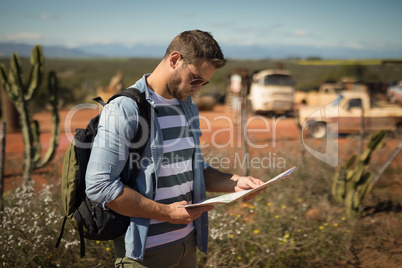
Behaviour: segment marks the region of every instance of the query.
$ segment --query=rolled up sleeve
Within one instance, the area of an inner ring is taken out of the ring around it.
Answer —
[[[107,104],[102,111],[98,127],[98,131],[94,141],[86,173],[86,193],[89,199],[105,207],[108,203],[116,198],[122,191],[124,186],[121,180],[120,175],[126,164],[129,154],[129,147],[131,142],[138,127],[138,109],[136,103],[129,98],[125,97],[120,97]]]

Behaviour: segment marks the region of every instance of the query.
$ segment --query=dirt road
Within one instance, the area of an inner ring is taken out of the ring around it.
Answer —
[[[308,148],[324,155],[327,153],[329,141],[323,140],[315,140],[304,136],[304,140],[302,142],[300,131],[294,119],[282,117],[274,118],[259,116],[249,116],[246,122],[247,130],[247,147],[250,155],[260,156],[264,154],[275,153],[277,158],[281,157],[288,159],[290,155],[298,155]],[[239,118],[234,113],[226,111],[224,106],[218,106],[212,111],[204,111],[200,113],[200,123],[202,132],[201,143],[206,150],[219,151],[243,152],[244,146],[244,139]],[[97,115],[99,111],[96,105],[89,108],[60,111],[60,139],[55,158],[51,164],[42,170],[35,172],[33,178],[42,184],[47,182],[44,176],[50,173],[60,177],[61,171],[61,160],[73,136],[73,132],[77,128],[86,126],[90,119]],[[8,133],[6,139],[5,191],[15,188],[20,183],[24,145],[20,133]],[[345,162],[344,158],[359,151],[360,141],[357,137],[350,136],[336,139],[337,152],[334,156],[339,164]],[[41,129],[41,142],[43,151],[47,150],[51,127],[51,115],[47,113],[39,113],[33,117],[39,121]],[[399,141],[395,138],[389,137],[386,146],[374,161],[382,164],[397,145]],[[402,153],[391,164],[398,167],[402,161]]]

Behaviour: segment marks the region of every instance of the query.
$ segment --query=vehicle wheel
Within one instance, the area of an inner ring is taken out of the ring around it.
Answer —
[[[396,128],[396,134],[397,138],[398,138],[402,139],[402,123],[399,123]]]
[[[389,96],[388,101],[389,99],[389,103],[394,104],[396,103],[396,99],[394,95],[390,95],[392,96]]]
[[[309,125],[308,130],[309,135],[316,139],[321,139],[325,137],[327,133],[327,128],[326,123],[322,122],[314,122]]]
[[[248,110],[250,113],[250,114],[254,115],[258,115],[259,113],[259,112],[257,109],[256,111],[254,107],[251,102],[250,100],[248,103]]]

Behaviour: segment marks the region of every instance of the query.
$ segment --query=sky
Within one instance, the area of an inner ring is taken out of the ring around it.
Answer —
[[[123,0],[118,1],[94,0],[71,0],[67,1],[47,0],[0,0],[0,42],[16,42],[29,44],[58,45],[74,48],[83,45],[98,43],[106,44],[118,43],[130,46],[140,43],[145,44],[167,45],[177,34],[185,30],[198,29],[211,32],[218,42],[225,45],[258,46],[306,46],[324,48],[341,48],[402,51],[402,0],[384,0],[380,1],[366,0],[305,0],[301,1],[279,0],[250,0],[246,1],[234,0],[218,0],[188,1],[170,0],[149,1]]]

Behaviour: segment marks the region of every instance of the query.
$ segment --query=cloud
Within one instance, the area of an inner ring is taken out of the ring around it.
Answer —
[[[21,32],[23,33],[18,33],[1,36],[0,35],[0,39],[1,41],[10,42],[29,42],[37,41],[42,39],[42,36],[39,34],[35,33]]]
[[[245,26],[247,27],[239,27],[235,28],[235,32],[240,33],[249,33],[254,30],[253,28],[249,27]]]
[[[42,14],[37,14],[32,16],[33,18],[41,20],[45,20],[56,19],[57,17],[57,15],[46,13],[40,13]]]
[[[346,43],[345,42],[344,47],[348,48],[357,49],[363,49],[368,48],[360,44],[356,43]]]
[[[293,31],[289,34],[291,35],[289,36],[300,37],[310,36],[310,33],[307,31],[303,29],[297,29]]]
[[[193,12],[187,12],[182,14],[183,18],[185,18],[190,19],[188,18],[192,19],[190,18],[195,18],[197,15]]]
[[[55,16],[47,13],[41,13],[43,14],[39,14],[38,17],[40,19],[45,19],[43,20],[55,18]]]
[[[276,30],[281,28],[283,25],[279,23],[274,24],[270,25],[260,28],[259,30],[259,33],[263,34],[264,33],[270,33]]]
[[[234,24],[230,22],[218,21],[214,23],[211,25],[215,28],[226,28],[233,27],[234,25]]]

